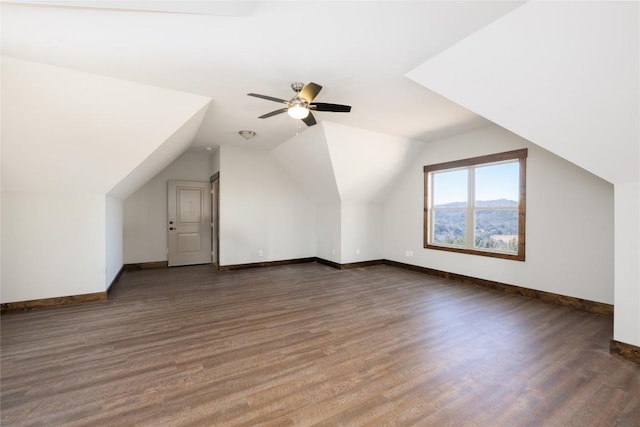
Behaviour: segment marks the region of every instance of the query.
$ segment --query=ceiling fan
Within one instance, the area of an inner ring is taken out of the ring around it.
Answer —
[[[350,112],[352,106],[328,103],[312,102],[323,87],[313,82],[306,84],[299,82],[292,82],[291,87],[296,94],[292,99],[287,100],[259,94],[249,93],[247,95],[276,102],[283,103],[286,107],[271,112],[258,117],[263,119],[286,112],[294,119],[300,119],[308,126],[312,126],[317,123],[311,111],[330,112]]]

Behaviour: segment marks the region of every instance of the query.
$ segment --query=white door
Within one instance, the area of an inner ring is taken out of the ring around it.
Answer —
[[[184,181],[168,181],[168,266],[175,266],[211,263],[211,241],[210,184],[206,182]]]

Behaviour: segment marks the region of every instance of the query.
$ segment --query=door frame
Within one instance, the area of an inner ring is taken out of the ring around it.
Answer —
[[[211,235],[211,247],[215,249],[215,256],[212,256],[212,262],[219,270],[220,264],[219,265],[220,257],[220,232],[219,234],[220,219],[219,215],[220,209],[220,172],[217,172],[210,177],[211,189],[211,207],[212,221],[211,226],[212,230]]]

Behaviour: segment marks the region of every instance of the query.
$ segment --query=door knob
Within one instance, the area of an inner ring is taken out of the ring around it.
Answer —
[[[169,230],[175,230],[175,228],[174,227],[170,227]]]

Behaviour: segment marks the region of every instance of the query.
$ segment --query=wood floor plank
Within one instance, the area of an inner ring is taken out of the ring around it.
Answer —
[[[565,426],[640,426],[640,365],[608,354],[613,322],[609,315],[590,313],[386,265],[340,271],[315,262],[221,273],[208,266],[125,271],[108,301],[3,314],[0,318],[0,423],[4,426],[55,425],[84,426],[104,425],[183,426],[411,426]]]

